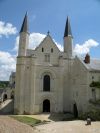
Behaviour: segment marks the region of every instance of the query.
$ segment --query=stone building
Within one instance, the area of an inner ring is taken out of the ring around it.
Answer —
[[[47,35],[37,48],[34,50],[28,48],[29,42],[29,34],[28,27],[27,16],[26,14],[20,31],[19,47],[16,68],[16,76],[15,95],[14,112],[17,114],[36,114],[44,112],[53,112],[57,113],[62,112],[73,112],[80,113],[88,111],[90,103],[89,100],[93,98],[93,92],[91,86],[90,88],[90,84],[93,80],[95,81],[99,81],[100,77],[100,60],[95,60],[89,58],[91,57],[87,54],[85,58],[86,59],[80,59],[80,58],[76,56],[75,58],[73,55],[73,39],[69,18],[67,18],[64,35],[64,42],[63,47],[64,45],[64,51],[62,52],[59,50],[49,33]],[[100,98],[100,94],[98,97]]]
[[[9,85],[11,89],[15,88],[15,74],[17,73],[13,72],[12,72],[9,78]]]

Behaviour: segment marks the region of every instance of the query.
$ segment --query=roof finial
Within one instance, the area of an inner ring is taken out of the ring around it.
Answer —
[[[47,35],[51,34],[50,33],[50,31],[48,29]]]

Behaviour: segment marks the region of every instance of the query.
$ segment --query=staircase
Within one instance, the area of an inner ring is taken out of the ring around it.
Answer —
[[[7,99],[7,100],[1,103],[0,104],[0,115],[7,114],[13,114],[14,107],[14,103],[13,99]]]

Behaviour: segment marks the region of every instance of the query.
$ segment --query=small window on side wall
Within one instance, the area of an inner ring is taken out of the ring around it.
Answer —
[[[42,48],[42,52],[44,52],[44,48]]]
[[[53,48],[51,48],[51,53],[53,53]]]
[[[50,62],[50,54],[45,54],[45,62]]]

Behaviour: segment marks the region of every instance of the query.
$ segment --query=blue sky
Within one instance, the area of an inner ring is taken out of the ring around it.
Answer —
[[[18,46],[18,34],[20,30],[25,13],[28,12],[29,27],[29,31],[31,35],[30,43],[31,47],[35,46],[43,39],[45,34],[47,34],[48,29],[49,30],[52,37],[58,44],[59,45],[63,46],[63,37],[66,20],[67,16],[69,16],[73,35],[74,39],[74,50],[78,56],[79,55],[84,56],[87,52],[90,53],[91,57],[96,58],[100,58],[100,44],[99,46],[100,40],[100,0],[83,0],[85,1],[77,0],[0,0],[0,74],[1,72],[0,80],[8,80],[8,79],[10,72],[15,70],[15,61],[16,53]],[[4,74],[6,71],[6,75]]]

